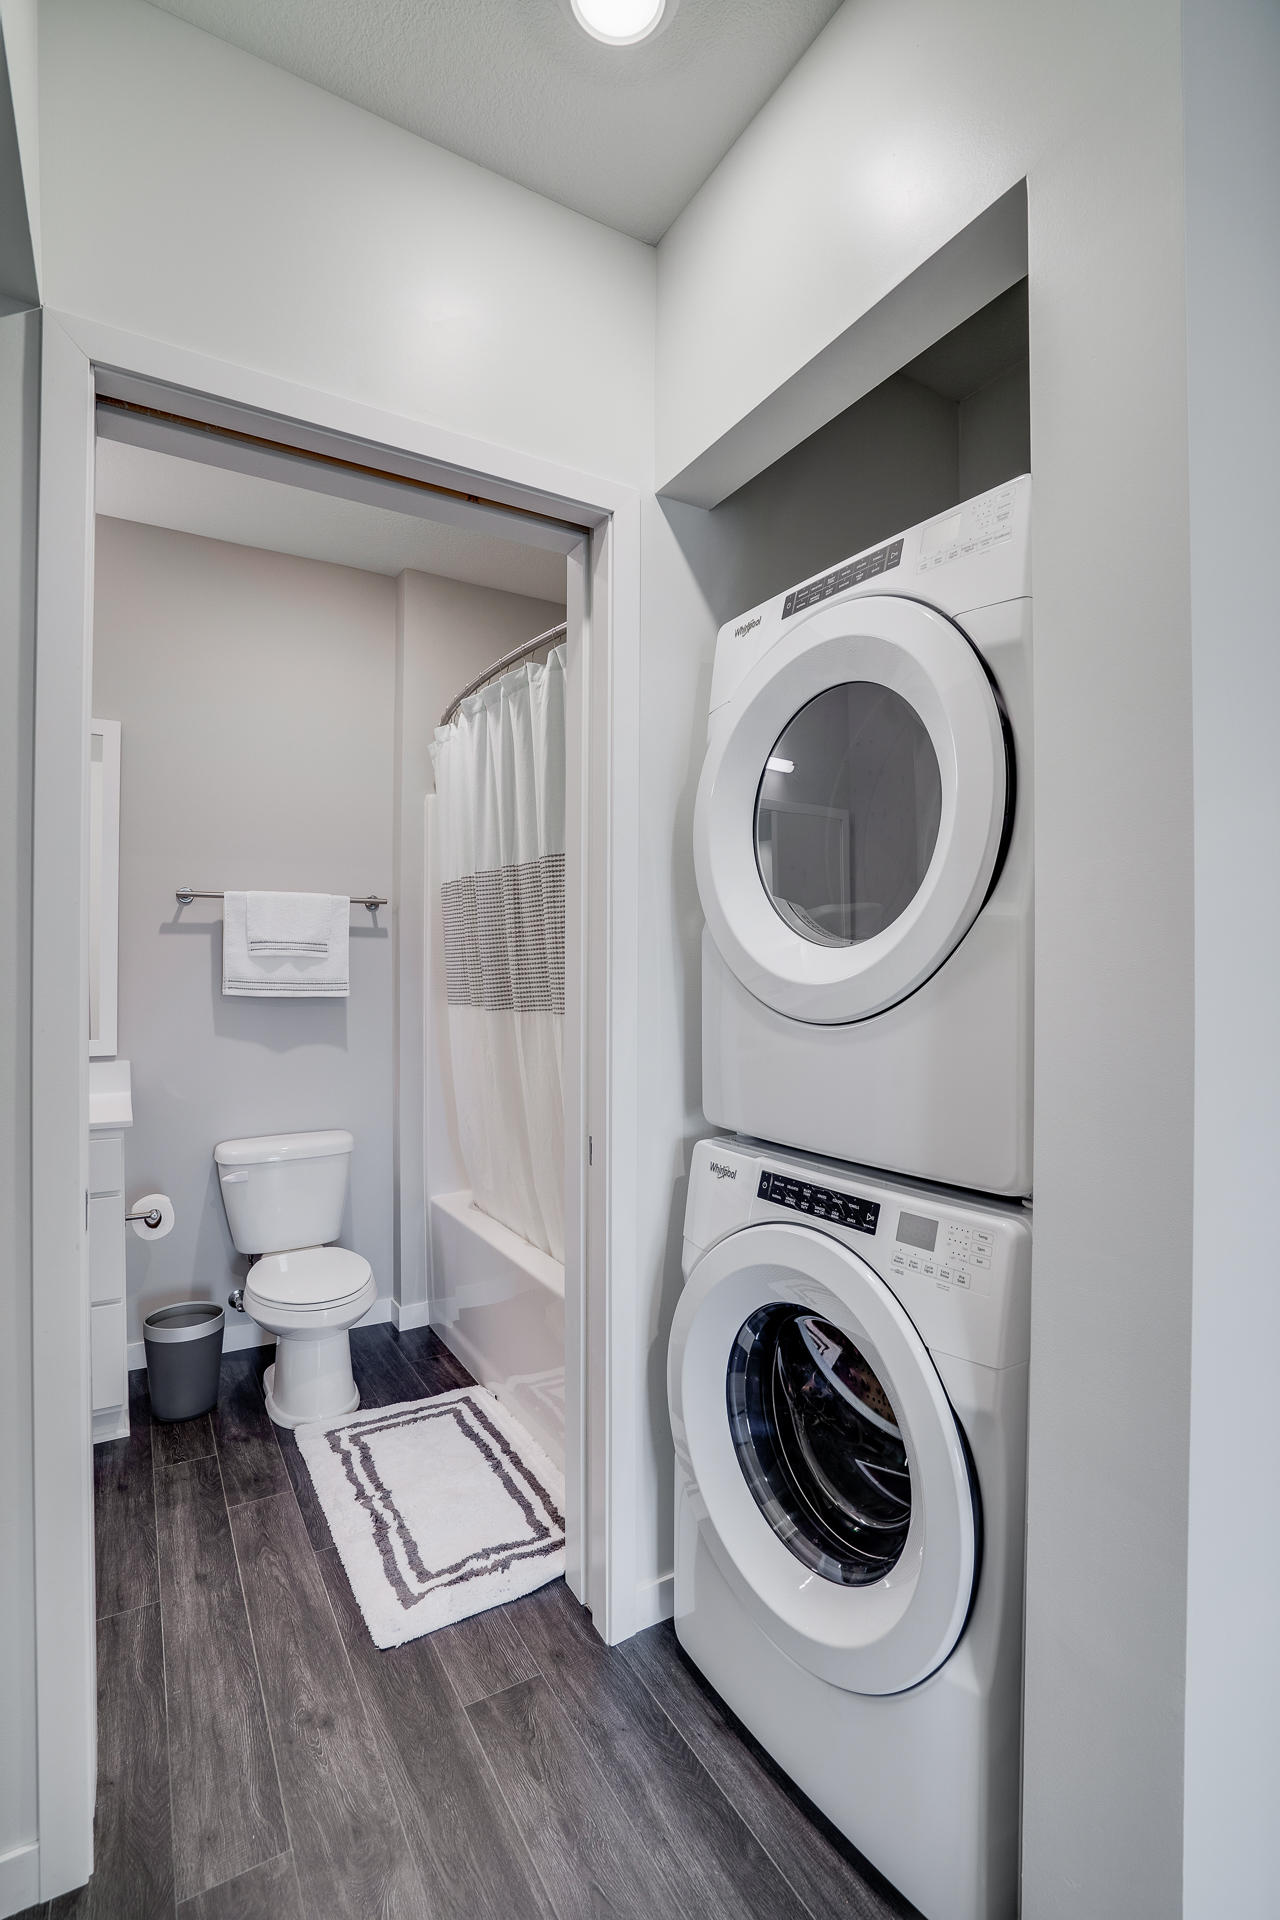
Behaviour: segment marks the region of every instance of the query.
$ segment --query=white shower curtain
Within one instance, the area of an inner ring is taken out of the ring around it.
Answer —
[[[564,648],[560,646],[543,665],[521,666],[466,700],[455,722],[437,731],[432,751],[437,795],[438,853],[447,977],[449,1039],[461,1150],[476,1205],[558,1260],[564,1260],[564,1142],[563,1051],[565,952],[565,775]]]

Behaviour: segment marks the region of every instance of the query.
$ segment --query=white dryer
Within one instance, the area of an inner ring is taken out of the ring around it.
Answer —
[[[695,1148],[685,1223],[685,1287],[673,1322],[667,1378],[676,1454],[675,1630],[682,1645],[722,1697],[808,1796],[930,1920],[1013,1920],[1017,1906],[1030,1231],[1024,1206],[982,1202],[746,1142],[713,1140]]]
[[[706,752],[695,809],[695,867],[706,924],[703,941],[703,1108],[712,1123],[834,1157],[1003,1196],[1031,1192],[1032,904],[1030,483],[1024,476],[898,537],[730,621],[718,635]]]

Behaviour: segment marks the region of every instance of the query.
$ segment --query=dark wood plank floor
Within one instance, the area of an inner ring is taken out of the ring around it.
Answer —
[[[269,1352],[229,1355],[217,1412],[180,1426],[151,1422],[143,1374],[131,1376],[132,1437],[95,1451],[98,1592],[99,1777],[94,1876],[86,1889],[36,1909],[20,1920],[667,1920],[905,1920],[912,1913],[785,1779],[690,1666],[665,1625],[608,1650],[563,1584],[386,1653],[372,1646],[292,1435],[274,1428],[265,1411],[260,1380]],[[351,1337],[363,1405],[385,1405],[470,1384],[464,1368],[428,1329],[401,1335],[379,1325]]]

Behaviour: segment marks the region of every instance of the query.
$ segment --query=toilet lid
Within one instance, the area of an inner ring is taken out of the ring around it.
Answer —
[[[353,1251],[334,1246],[323,1246],[265,1255],[249,1270],[248,1285],[263,1302],[290,1307],[322,1307],[336,1304],[360,1291],[371,1275],[369,1261]]]

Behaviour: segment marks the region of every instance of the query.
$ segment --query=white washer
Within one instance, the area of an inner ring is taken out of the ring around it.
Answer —
[[[713,1124],[838,1158],[999,1195],[1031,1192],[1032,902],[1030,478],[1004,485],[740,616],[718,634],[707,746],[695,810],[695,867],[706,923],[703,944],[704,1111]]]
[[[726,1702],[812,1800],[930,1920],[1012,1920],[1017,1911],[1021,1670],[1030,1264],[1030,1217],[1021,1204],[987,1203],[746,1142],[711,1140],[695,1147],[685,1224],[685,1288],[673,1320],[667,1381],[676,1453],[675,1627],[681,1644]]]

